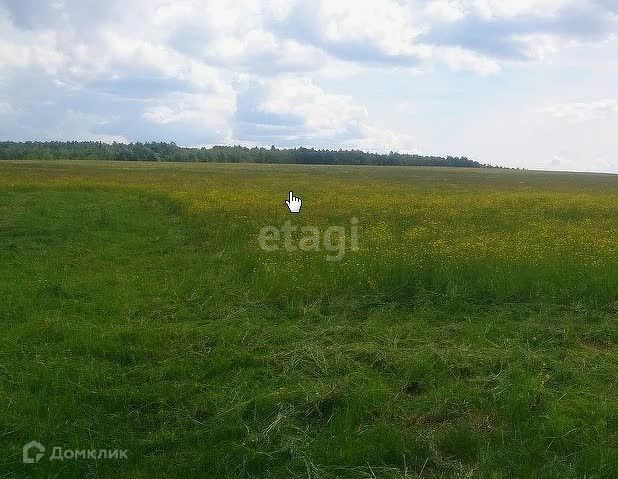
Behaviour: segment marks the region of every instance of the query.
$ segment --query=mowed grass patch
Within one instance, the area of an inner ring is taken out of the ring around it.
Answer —
[[[513,172],[479,174],[411,169],[281,167],[234,165],[156,165],[72,163],[1,164],[0,217],[0,399],[0,471],[9,477],[472,477],[614,477],[616,473],[616,241],[616,184],[606,178],[547,176],[542,179]],[[360,251],[348,251],[340,262],[325,262],[325,252],[263,252],[256,243],[259,227],[281,224],[290,217],[283,204],[288,188],[297,186],[306,208],[295,221],[297,225],[348,225],[351,215],[359,218]],[[52,446],[80,449],[129,449],[129,460],[48,461]],[[48,447],[46,458],[37,464],[21,464],[21,446],[34,438]]]

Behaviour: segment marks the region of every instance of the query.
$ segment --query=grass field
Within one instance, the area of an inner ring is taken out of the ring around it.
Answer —
[[[75,162],[0,162],[0,478],[96,477],[159,478],[255,477],[360,478],[618,478],[618,176],[463,169]],[[340,261],[325,261],[326,251],[264,252],[257,241],[261,227],[292,222],[295,226],[350,227],[352,217],[358,218],[358,251],[348,248]],[[128,459],[50,459],[54,447],[82,450],[128,450]],[[22,464],[22,446],[33,439],[46,446],[45,456],[36,464]],[[290,189],[304,200],[301,214],[293,217],[283,204]]]

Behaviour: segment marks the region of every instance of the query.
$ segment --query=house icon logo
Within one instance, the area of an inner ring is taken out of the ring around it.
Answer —
[[[44,446],[38,442],[33,440],[23,446],[22,451],[22,455],[23,463],[37,463],[43,457],[45,450]]]

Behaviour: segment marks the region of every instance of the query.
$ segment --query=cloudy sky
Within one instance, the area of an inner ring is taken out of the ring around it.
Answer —
[[[170,141],[189,146],[221,144],[304,146],[463,155],[488,163],[517,167],[618,172],[618,0],[57,0],[0,0],[0,139],[95,139],[105,141]]]

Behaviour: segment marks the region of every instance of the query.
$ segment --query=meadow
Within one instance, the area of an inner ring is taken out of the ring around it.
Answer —
[[[73,161],[0,161],[0,478],[216,478],[618,478],[618,176],[460,168],[279,165]],[[347,248],[339,261],[326,261],[325,251],[265,251],[259,244],[259,229],[291,222],[297,227],[350,227],[352,217],[358,220],[358,249]],[[128,450],[128,459],[90,458],[50,460],[55,447],[80,450]],[[46,446],[45,455],[35,464],[22,463],[22,446],[33,439]],[[284,203],[290,189],[304,201],[300,215],[291,215]]]

